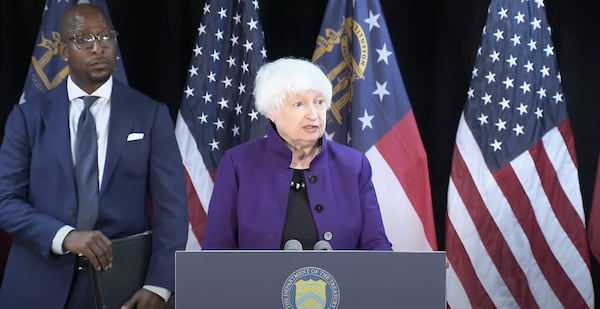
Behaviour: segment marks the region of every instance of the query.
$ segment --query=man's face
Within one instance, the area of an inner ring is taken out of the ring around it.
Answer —
[[[63,42],[60,47],[61,55],[69,65],[70,73],[72,79],[78,86],[89,93],[93,92],[96,89],[109,78],[115,67],[116,63],[116,34],[111,27],[102,14],[95,12],[82,12],[73,16],[72,22],[66,33],[66,37],[62,38]]]

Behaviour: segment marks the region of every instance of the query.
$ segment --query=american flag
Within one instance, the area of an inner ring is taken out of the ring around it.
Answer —
[[[45,5],[40,28],[34,48],[23,92],[21,96],[20,103],[24,102],[30,97],[46,92],[61,83],[67,76],[69,72],[66,63],[60,58],[58,45],[60,41],[59,27],[60,19],[64,12],[70,7],[79,3],[89,3],[100,7],[110,20],[108,8],[105,0],[47,0]],[[127,83],[126,75],[120,55],[119,49],[117,49],[117,64],[116,69],[113,75],[122,82]]]
[[[188,77],[176,123],[176,135],[186,172],[189,222],[189,229],[187,249],[199,249],[203,238],[206,215],[213,187],[213,181],[220,158],[227,149],[254,138],[264,136],[266,121],[254,108],[252,94],[257,70],[265,61],[267,56],[264,46],[263,32],[259,20],[259,0],[231,0],[227,1],[213,0],[206,3],[203,8],[203,13],[188,72]]]
[[[589,218],[588,227],[588,238],[590,249],[596,260],[600,262],[600,159],[599,157],[596,177],[592,203],[591,210]]]
[[[323,67],[334,87],[331,109],[328,113],[327,137],[365,152],[373,168],[373,181],[380,206],[386,233],[395,250],[418,250],[431,251],[437,248],[434,226],[426,155],[397,63],[382,11],[378,0],[357,1],[349,0],[329,0],[313,57],[313,62]]]
[[[492,0],[473,71],[466,104],[458,127],[448,191],[448,207],[446,231],[446,247],[449,266],[447,273],[447,302],[453,308],[563,308],[580,308],[593,307],[594,295],[591,279],[583,210],[573,140],[550,31],[542,0]]]

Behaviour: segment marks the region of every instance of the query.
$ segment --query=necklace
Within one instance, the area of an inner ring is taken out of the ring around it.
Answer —
[[[304,171],[299,169],[293,169],[292,179],[290,183],[290,188],[295,190],[296,191],[300,190],[301,189],[305,189],[306,187],[304,180]]]
[[[297,190],[301,189],[299,188],[305,189],[306,187],[305,183],[303,182],[295,182],[293,179],[290,184],[290,188]]]

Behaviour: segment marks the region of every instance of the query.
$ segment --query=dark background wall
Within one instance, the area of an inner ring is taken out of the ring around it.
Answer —
[[[444,248],[444,223],[446,208],[446,195],[454,140],[459,117],[465,102],[476,50],[479,44],[482,28],[485,23],[489,1],[475,0],[439,0],[427,1],[405,0],[380,0],[394,46],[394,49],[428,156],[433,203],[439,247]],[[183,92],[189,61],[204,3],[202,0],[107,0],[113,22],[120,34],[119,42],[130,85],[169,106],[173,117],[176,115]],[[546,7],[562,77],[562,83],[574,133],[585,212],[589,213],[600,141],[597,134],[600,130],[600,108],[598,94],[600,87],[600,41],[600,14],[594,0],[548,0]],[[41,20],[45,0],[7,0],[0,3],[0,131],[12,106],[18,102]],[[325,0],[259,0],[266,47],[270,59],[290,55],[311,58],[326,5]],[[598,272],[594,263],[595,280]]]

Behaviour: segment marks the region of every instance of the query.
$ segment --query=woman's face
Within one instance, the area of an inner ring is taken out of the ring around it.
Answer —
[[[283,105],[273,114],[269,116],[270,120],[275,123],[279,135],[290,145],[294,148],[312,147],[316,142],[324,133],[326,122],[326,102],[324,96],[319,92],[312,90],[306,90],[288,94]]]

